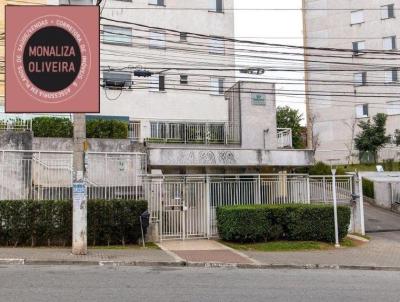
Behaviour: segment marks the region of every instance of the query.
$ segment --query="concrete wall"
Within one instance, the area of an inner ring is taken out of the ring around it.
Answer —
[[[89,151],[96,152],[143,152],[143,145],[131,143],[131,141],[127,139],[88,139],[89,147]],[[32,143],[32,150],[55,151],[72,151],[73,141],[71,138],[33,138]]]
[[[277,129],[276,112],[275,89],[275,85],[268,83],[246,82],[239,82],[240,88],[239,90],[241,95],[240,99],[241,111],[242,145],[242,148],[247,149],[263,149],[272,150],[277,148]],[[256,94],[257,94],[265,98],[265,104],[255,104],[251,98]]]
[[[192,149],[175,147],[177,148],[151,148],[149,151],[149,160],[152,166],[177,166],[175,167],[191,166],[238,167],[250,167],[273,166],[302,166],[311,165],[313,161],[312,151],[306,150],[267,150],[245,149],[223,149],[201,148]]]
[[[30,132],[23,132],[7,131],[1,132],[0,130],[0,150],[31,150],[32,148],[33,140],[32,133]]]
[[[352,147],[352,139],[359,131],[357,126],[353,132],[353,125],[358,123],[361,119],[356,118],[356,104],[369,104],[369,118],[380,112],[388,113],[388,102],[398,100],[398,99],[382,97],[383,93],[390,94],[398,94],[398,84],[389,85],[384,84],[384,68],[398,65],[394,60],[381,60],[391,56],[381,54],[375,55],[367,54],[354,57],[351,52],[343,53],[324,52],[325,55],[339,55],[344,58],[328,58],[310,56],[310,61],[327,61],[331,63],[306,62],[306,68],[310,70],[306,75],[308,81],[306,88],[309,94],[308,99],[310,107],[311,117],[314,121],[314,135],[318,136],[319,144],[316,154],[316,160],[325,160],[340,158],[343,163],[348,162]],[[323,0],[304,0],[305,40],[305,47],[318,47],[352,49],[352,42],[365,41],[365,49],[383,50],[383,37],[397,36],[397,45],[400,45],[400,19],[397,9],[395,13],[396,18],[382,20],[380,6],[394,3],[396,9],[400,8],[400,0],[385,1],[381,0],[337,0],[333,1]],[[350,10],[364,8],[364,23],[352,25],[350,23]],[[400,124],[400,115],[393,115],[388,117],[387,128],[388,134],[392,134]],[[354,86],[354,73],[363,71],[372,70],[367,72],[367,86]],[[392,152],[382,152],[381,159],[392,158],[396,154]],[[336,81],[335,85],[324,85],[315,81]],[[377,97],[358,97],[362,94],[372,94],[377,92]],[[324,54],[320,51],[306,50],[306,54]],[[353,63],[359,65],[335,65],[335,61],[349,64]],[[372,64],[376,67],[363,67],[362,64]],[[322,72],[311,71],[317,68],[324,69]],[[333,71],[343,68],[347,71]],[[340,96],[346,93],[350,96]],[[316,93],[320,90],[324,93]]]

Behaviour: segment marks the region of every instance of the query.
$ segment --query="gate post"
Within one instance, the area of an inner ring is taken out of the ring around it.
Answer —
[[[206,176],[206,183],[205,181],[206,189],[206,226],[207,238],[210,239],[211,237],[211,211],[210,192],[210,181],[208,176]]]
[[[353,191],[356,197],[358,198],[355,198],[355,202],[352,207],[353,225],[353,232],[360,233],[361,235],[365,235],[364,209],[363,191],[362,184],[362,176],[357,173],[353,175],[354,180],[353,183]]]

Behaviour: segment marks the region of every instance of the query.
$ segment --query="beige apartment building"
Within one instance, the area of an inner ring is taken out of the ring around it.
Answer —
[[[388,114],[387,133],[391,135],[400,127],[400,103],[398,74],[399,60],[398,51],[400,32],[400,0],[303,0],[304,14],[304,30],[306,85],[309,121],[312,126],[312,136],[316,159],[324,161],[335,160],[344,163],[359,161],[358,151],[354,148],[354,138],[359,130],[357,124],[361,121],[372,117],[379,113]],[[390,143],[379,155],[380,160],[389,159],[400,160],[400,148]],[[312,48],[325,48],[346,49],[346,51],[321,50]]]

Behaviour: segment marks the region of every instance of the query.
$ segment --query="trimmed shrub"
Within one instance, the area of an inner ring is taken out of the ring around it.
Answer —
[[[362,183],[363,191],[363,195],[373,199],[375,198],[374,189],[374,183],[371,181],[367,179],[363,178]]]
[[[331,168],[332,167],[322,162],[317,162],[315,165],[310,167],[308,171],[309,174],[312,175],[332,175]],[[343,167],[337,167],[336,175],[345,175],[345,171]]]
[[[119,139],[128,139],[128,123],[123,121],[117,120],[94,119],[86,121],[86,128],[87,134],[86,132],[88,138],[98,138]]]
[[[13,200],[11,201],[0,201],[0,245],[5,246],[62,246],[71,245],[72,237],[72,201],[39,201],[25,200],[23,201]],[[147,209],[147,201],[121,200],[90,200],[88,203],[88,244],[97,245],[124,244],[136,244],[141,235],[139,216]]]
[[[37,117],[32,120],[32,129],[35,137],[49,137],[70,138],[73,136],[73,126],[71,120],[67,118],[51,117]]]
[[[217,208],[217,222],[219,234],[222,240],[237,242],[262,242],[279,239],[292,240],[334,242],[335,239],[334,230],[333,207],[328,205],[252,205],[250,206],[227,206]],[[346,206],[338,206],[339,238],[342,240],[347,234],[350,222],[350,208]]]

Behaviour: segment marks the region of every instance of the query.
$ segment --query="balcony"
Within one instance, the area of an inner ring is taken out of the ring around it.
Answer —
[[[290,128],[277,128],[277,140],[278,148],[281,149],[289,149],[293,148],[292,135],[292,129]]]
[[[150,134],[144,140],[149,143],[166,144],[188,144],[215,145],[240,144],[240,127],[231,123],[221,122],[176,122],[154,121],[150,121]]]

